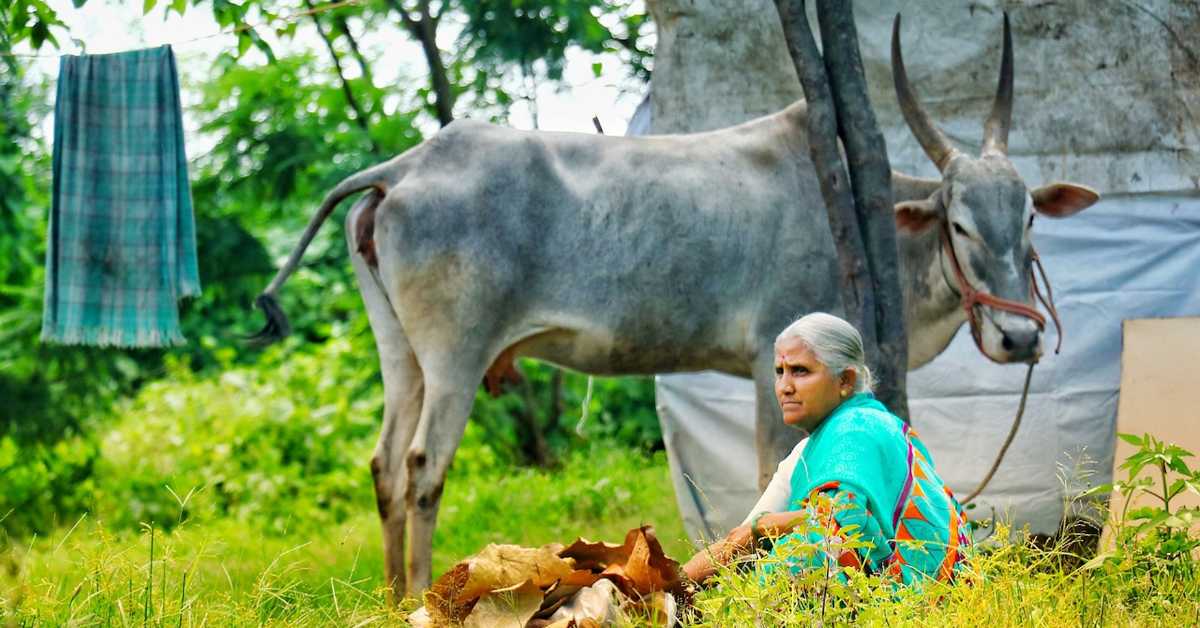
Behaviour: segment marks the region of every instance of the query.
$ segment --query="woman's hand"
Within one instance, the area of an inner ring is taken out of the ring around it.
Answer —
[[[743,525],[735,528],[722,540],[712,544],[692,557],[682,568],[683,575],[693,582],[700,583],[713,575],[720,566],[752,551],[753,540],[750,525]]]

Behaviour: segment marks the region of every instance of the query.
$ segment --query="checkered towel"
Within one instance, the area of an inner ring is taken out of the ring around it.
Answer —
[[[158,48],[105,55],[64,56],[61,60],[56,104],[53,161],[53,197],[48,238],[45,299],[42,336],[44,342],[129,347],[163,346],[183,343],[177,307],[179,298],[200,295],[195,246],[195,227],[188,180],[175,60],[169,45]]]

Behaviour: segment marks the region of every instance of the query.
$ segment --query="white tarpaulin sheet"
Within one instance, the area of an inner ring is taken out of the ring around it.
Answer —
[[[1073,469],[1084,456],[1091,460],[1092,484],[1107,481],[1111,473],[1120,376],[1121,324],[1124,319],[1200,315],[1200,165],[1197,118],[1200,114],[1200,19],[1196,8],[1165,0],[1132,4],[1113,2],[1065,2],[1013,8],[1016,96],[1010,156],[1030,187],[1058,179],[1094,186],[1104,197],[1099,204],[1068,220],[1036,220],[1033,239],[1050,277],[1064,328],[1063,353],[1054,356],[1055,333],[1047,332],[1047,355],[1035,370],[1026,415],[1019,433],[973,516],[1001,515],[1036,532],[1054,533],[1063,514],[1064,497],[1086,481]],[[658,407],[681,511],[691,535],[714,537],[740,522],[755,500],[754,391],[749,381],[713,373],[664,375],[657,378]],[[939,470],[959,496],[973,490],[991,465],[1009,429],[1018,404],[1025,366],[994,364],[979,355],[965,326],[943,354],[908,377],[912,422],[932,451]],[[996,79],[1000,37],[1000,12],[985,2],[950,8],[940,2],[905,2],[905,54],[911,80],[933,118],[964,148],[977,150]],[[936,174],[900,118],[890,86],[888,49],[895,2],[855,4],[867,73],[894,169],[926,177]]]

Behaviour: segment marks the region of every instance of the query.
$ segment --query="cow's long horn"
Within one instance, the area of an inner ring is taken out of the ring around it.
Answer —
[[[907,77],[901,52],[900,33],[901,17],[898,13],[894,21],[892,43],[892,66],[894,82],[900,109],[910,129],[932,161],[937,165],[939,171],[944,171],[946,167],[959,152],[934,125],[926,113],[922,110],[913,93]]]
[[[999,83],[992,111],[984,126],[983,154],[993,154],[1006,155],[1008,148],[1008,134],[1011,123],[1013,92],[1013,57],[1011,35],[1008,16],[1005,12],[1003,24],[1003,49]]]

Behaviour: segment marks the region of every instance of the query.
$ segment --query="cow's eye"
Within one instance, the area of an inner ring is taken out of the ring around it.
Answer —
[[[964,237],[970,237],[966,230],[957,222],[952,223],[954,229],[956,233]]]

